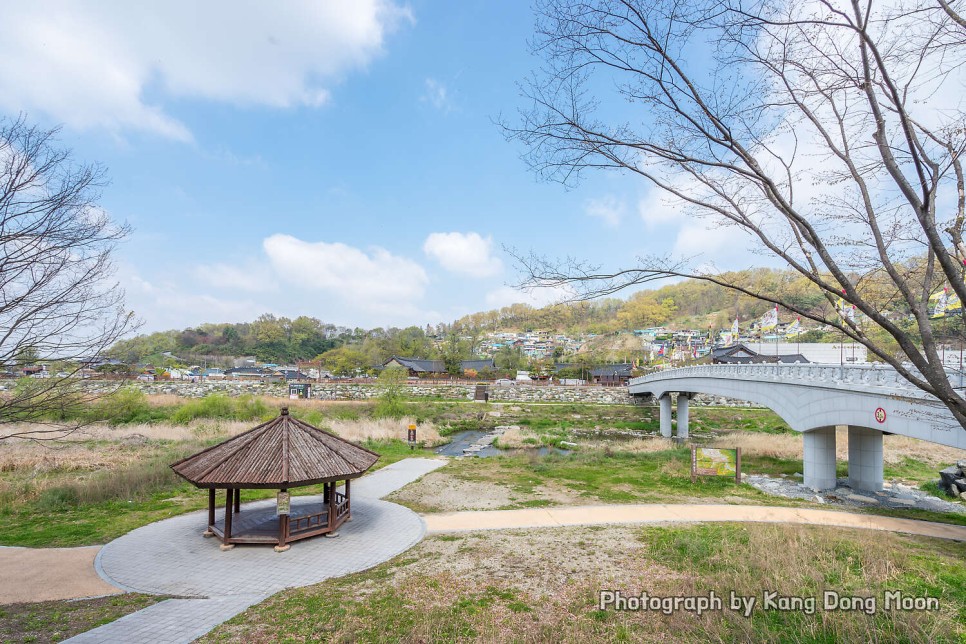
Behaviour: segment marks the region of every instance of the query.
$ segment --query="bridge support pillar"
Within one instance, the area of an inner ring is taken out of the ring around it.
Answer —
[[[660,432],[663,437],[670,438],[672,434],[672,408],[671,399],[669,394],[665,394],[659,398],[660,413],[659,417],[660,421]]]
[[[684,393],[679,393],[677,399],[677,439],[687,439],[689,434],[689,395]]]
[[[883,487],[883,436],[881,432],[871,429],[849,426],[848,431],[848,467],[849,485],[852,489],[870,491],[881,491]]]
[[[836,435],[834,425],[809,431],[803,434],[804,446],[803,471],[805,485],[817,491],[836,488]]]

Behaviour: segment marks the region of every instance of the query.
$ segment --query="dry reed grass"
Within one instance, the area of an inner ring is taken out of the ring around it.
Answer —
[[[7,472],[17,470],[26,470],[35,475],[54,471],[73,472],[94,471],[128,465],[137,461],[139,457],[137,451],[126,448],[121,444],[95,447],[77,443],[71,443],[59,445],[47,445],[27,442],[22,444],[5,446],[0,443],[0,472]]]
[[[255,396],[271,409],[276,410],[282,407],[307,411],[309,410],[326,411],[336,409],[355,409],[360,410],[373,405],[369,401],[348,401],[305,399],[294,399],[272,396]],[[172,394],[153,394],[146,397],[150,405],[157,407],[177,407],[192,399]]]
[[[803,440],[801,434],[768,434],[752,432],[736,431],[721,435],[717,443],[731,447],[741,447],[745,454],[786,459],[803,459]],[[906,458],[916,459],[929,465],[941,468],[966,457],[966,451],[935,444],[904,436],[894,435],[884,437],[883,456],[886,463],[897,463]],[[848,460],[848,429],[839,426],[836,432],[836,455],[839,460]]]
[[[55,443],[43,443],[22,439],[0,441],[0,472],[19,470],[23,471],[46,472],[90,471],[116,468],[132,464],[139,459],[140,455],[153,449],[152,444],[159,442],[191,442],[229,438],[249,430],[259,423],[216,419],[193,421],[187,424],[162,423],[125,425],[113,427],[103,424],[90,425],[75,432],[64,441]],[[327,428],[346,440],[360,442],[370,440],[381,441],[394,439],[405,440],[408,425],[413,419],[397,419],[331,420]],[[433,424],[419,424],[418,439],[429,446],[435,446],[444,442]]]
[[[675,449],[677,446],[673,440],[661,437],[653,438],[639,438],[624,440],[618,442],[593,440],[587,441],[579,441],[580,446],[595,450],[605,450],[609,449],[615,451],[635,453],[649,453],[660,452]]]
[[[396,439],[406,440],[408,425],[417,423],[414,419],[409,418],[395,419],[383,418],[378,419],[343,420],[335,419],[328,421],[327,428],[346,440],[360,442],[368,440],[383,441]],[[418,440],[428,446],[435,446],[444,442],[434,424],[430,423],[418,424],[417,433]]]
[[[537,438],[537,434],[528,428],[522,428],[518,426],[510,426],[505,431],[498,439],[498,444],[501,448],[512,449],[519,449],[524,448],[533,444],[532,442],[528,443],[527,439],[533,440]]]

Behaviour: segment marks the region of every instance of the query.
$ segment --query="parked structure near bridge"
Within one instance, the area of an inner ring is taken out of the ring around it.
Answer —
[[[943,404],[902,378],[894,369],[880,365],[753,364],[749,365],[706,365],[667,370],[630,380],[628,391],[633,396],[652,396],[659,401],[661,435],[672,436],[672,394],[677,397],[677,437],[688,437],[688,403],[694,393],[705,393],[754,402],[773,409],[793,430],[803,433],[804,449],[803,470],[805,484],[817,490],[836,487],[836,426],[848,425],[849,440],[848,467],[850,486],[855,489],[875,491],[883,487],[883,466],[882,435],[899,434],[966,450],[966,432]],[[962,372],[951,375],[959,388],[965,384]]]

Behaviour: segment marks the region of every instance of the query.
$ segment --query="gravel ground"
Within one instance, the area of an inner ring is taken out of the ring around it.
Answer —
[[[880,506],[888,508],[914,508],[942,512],[966,513],[966,504],[944,500],[921,490],[896,482],[884,484],[884,490],[877,492],[854,490],[848,486],[848,479],[839,479],[835,489],[817,492],[794,479],[778,478],[752,474],[743,476],[744,482],[770,495],[786,498],[798,498],[825,504],[846,507],[861,507]]]

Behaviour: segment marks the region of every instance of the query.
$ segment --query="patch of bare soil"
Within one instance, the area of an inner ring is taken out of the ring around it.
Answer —
[[[497,481],[468,479],[454,475],[442,469],[430,473],[387,497],[389,501],[397,502],[420,512],[443,512],[467,510],[490,510],[511,508],[540,501],[550,504],[574,504],[582,501],[578,494],[563,487],[544,485],[534,487],[532,493],[515,489]]]
[[[506,486],[485,482],[464,480],[438,470],[425,475],[417,481],[390,495],[386,499],[425,512],[434,512],[464,510],[487,510],[505,507],[512,504],[515,497],[513,490]]]
[[[463,587],[496,585],[516,588],[532,598],[555,596],[564,588],[575,583],[585,584],[590,580],[604,588],[625,587],[636,584],[641,579],[677,579],[683,575],[639,555],[643,545],[639,539],[640,529],[635,527],[600,526],[471,533],[457,536],[443,535],[427,538],[408,554],[407,559],[414,562],[400,569],[392,582],[401,590],[414,586],[409,580],[422,576],[451,578]]]

